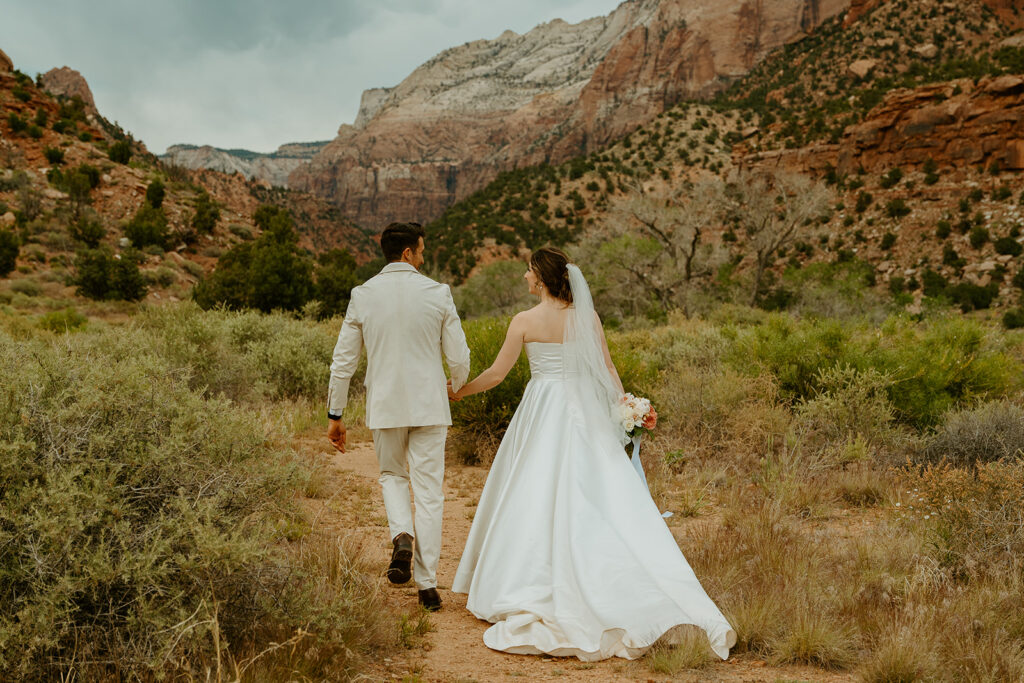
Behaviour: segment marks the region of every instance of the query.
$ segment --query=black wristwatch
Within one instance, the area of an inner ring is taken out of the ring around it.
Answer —
[[[334,415],[329,412],[327,414],[328,420],[332,420],[336,421],[342,419],[342,415]]]

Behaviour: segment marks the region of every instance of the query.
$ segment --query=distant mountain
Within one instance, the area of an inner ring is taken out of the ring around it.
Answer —
[[[502,171],[540,163],[555,163],[586,154],[616,140],[686,98],[710,96],[749,71],[776,48],[806,37],[826,20],[844,13],[851,0],[626,0],[610,14],[573,24],[556,19],[521,35],[508,31],[493,40],[479,40],[446,50],[420,66],[397,86],[366,91],[355,125],[341,125],[336,139],[290,175],[289,186],[312,191],[337,204],[345,216],[364,226],[381,226],[394,219],[432,220],[454,202],[483,187]]]
[[[160,157],[164,162],[195,170],[205,169],[228,173],[240,173],[247,178],[265,181],[273,186],[288,187],[288,175],[297,167],[310,159],[327,145],[327,141],[288,143],[280,146],[274,153],[260,153],[242,149],[223,149],[207,145],[201,146],[186,144],[172,145]]]

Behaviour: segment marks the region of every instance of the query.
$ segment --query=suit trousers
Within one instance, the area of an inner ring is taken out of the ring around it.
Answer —
[[[447,425],[403,427],[372,430],[374,445],[378,460],[383,499],[388,519],[391,540],[401,533],[408,533],[415,538],[413,577],[419,589],[436,588],[436,574],[440,553],[444,494],[443,490],[444,454]],[[410,484],[415,505],[414,517],[409,494]]]

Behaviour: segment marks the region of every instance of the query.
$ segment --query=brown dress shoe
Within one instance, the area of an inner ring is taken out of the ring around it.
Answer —
[[[426,610],[432,612],[437,611],[441,609],[441,600],[436,588],[430,588],[418,591],[418,596],[419,604]]]
[[[401,533],[392,540],[394,547],[390,564],[386,574],[389,581],[394,584],[403,584],[409,581],[411,577],[411,566],[413,554],[413,537],[407,533]]]

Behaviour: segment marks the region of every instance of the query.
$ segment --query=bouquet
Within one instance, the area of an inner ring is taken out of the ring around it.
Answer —
[[[625,393],[620,401],[619,408],[620,425],[624,435],[624,442],[628,442],[646,431],[653,430],[657,422],[657,413],[649,399],[635,396],[630,393]]]

